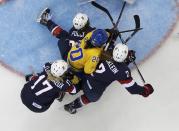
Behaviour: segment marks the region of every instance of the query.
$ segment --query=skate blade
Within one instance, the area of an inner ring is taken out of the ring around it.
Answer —
[[[47,6],[46,8],[42,10],[40,14],[36,20],[37,23],[40,23],[41,17],[45,10],[49,9]]]

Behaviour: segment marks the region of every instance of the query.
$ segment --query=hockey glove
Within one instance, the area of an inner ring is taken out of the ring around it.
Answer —
[[[81,79],[75,75],[74,75],[72,80],[71,78],[71,82],[74,84],[78,84],[79,83]]]
[[[28,81],[36,80],[37,79],[37,75],[29,74],[27,75],[25,75],[25,80]]]
[[[120,35],[118,30],[116,29],[112,29],[114,28],[110,29],[106,29],[106,30],[110,35],[109,39],[108,40],[113,40],[111,41],[112,43],[110,44],[114,44],[119,35]],[[112,34],[113,34],[113,35],[112,36]],[[112,38],[111,39],[111,37],[112,37]],[[108,42],[109,42],[110,41],[108,41]]]
[[[135,55],[135,51],[133,50],[129,50],[128,55],[125,61],[125,62],[127,65],[135,61],[136,57]]]
[[[69,71],[66,75],[65,73],[65,77],[70,80],[73,84],[78,84],[81,79],[75,75],[71,72]]]
[[[148,97],[149,95],[153,93],[154,90],[151,84],[145,84],[144,87],[144,92],[139,95],[142,95],[144,97]]]

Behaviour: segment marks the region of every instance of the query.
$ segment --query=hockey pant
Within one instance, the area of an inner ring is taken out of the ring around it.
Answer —
[[[93,102],[95,102],[99,100],[103,93],[106,88],[102,88],[101,90],[101,87],[99,87],[91,88],[87,80],[86,79],[82,85],[82,89],[84,93],[84,94],[79,97],[69,104],[72,104],[73,106],[73,108],[77,109],[82,107],[83,106]]]
[[[82,89],[85,95],[89,100],[91,102],[95,102],[99,100],[103,94],[103,93],[105,90],[106,89],[105,86],[99,86],[98,84],[98,87],[95,83],[96,86],[93,86],[92,83],[90,83],[87,79],[83,84],[83,85]]]

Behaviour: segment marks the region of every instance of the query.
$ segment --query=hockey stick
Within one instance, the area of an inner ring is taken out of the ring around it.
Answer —
[[[135,25],[135,29],[131,30],[128,30],[119,32],[119,36],[123,44],[126,44],[138,31],[142,29],[141,27],[140,29],[140,17],[138,15],[134,15]],[[103,11],[107,14],[111,21],[114,27],[113,26],[114,31],[116,28],[118,31],[117,26],[118,25],[123,12],[126,4],[126,2],[124,2],[124,3],[121,10],[120,14],[116,23],[117,24],[115,24],[113,19],[111,15],[107,9],[97,3],[93,1],[90,3],[97,8],[101,9]],[[134,32],[124,41],[120,34],[121,33],[129,32],[132,31]],[[143,82],[144,84],[145,82],[145,81],[136,63],[135,64],[135,60],[133,63],[136,67],[139,74]],[[106,46],[104,50],[105,51],[107,50],[109,45],[112,40],[113,39],[110,39]],[[110,38],[112,38],[114,34],[112,34],[112,37]]]
[[[126,44],[136,33],[140,30],[144,28],[140,28],[140,17],[138,15],[134,15],[135,25],[135,29],[123,31],[118,33],[124,33],[128,32],[133,31],[133,32],[130,36],[125,39],[127,40],[123,40],[121,36],[119,36],[123,44]]]
[[[96,2],[94,1],[92,1],[91,4],[97,8],[103,11],[107,14],[111,21],[113,25],[114,27],[115,25],[114,21],[111,15],[107,9]]]
[[[114,31],[115,29],[118,30],[118,28],[117,27],[120,21],[121,18],[122,17],[123,12],[126,5],[126,1],[123,4],[121,11],[120,11],[120,14],[114,27]],[[120,35],[120,33],[119,33],[119,35],[118,35],[121,41],[122,41],[122,43],[124,42],[122,36]],[[118,32],[120,32],[118,31]]]
[[[135,61],[132,63],[135,65],[139,75],[140,75],[140,76],[142,80],[144,85],[146,83],[143,76],[142,75]]]
[[[94,0],[87,0],[89,1],[84,1],[79,3],[78,5],[80,6],[84,5],[93,1],[96,1]]]
[[[116,23],[114,21],[111,15],[107,9],[101,5],[94,1],[92,1],[91,4],[97,8],[103,11],[107,14],[111,21],[114,27],[114,28],[118,26],[120,20],[124,9],[126,4],[126,3],[125,1],[120,12],[120,14]]]
[[[135,29],[128,30],[119,32],[119,37],[123,44],[124,43],[125,43],[129,41],[138,31],[142,29],[141,27],[140,29],[140,19],[138,15],[134,15],[134,18],[136,26]],[[114,21],[111,15],[107,9],[101,5],[94,1],[92,1],[91,4],[97,8],[103,11],[107,14],[111,21],[114,27],[113,28],[114,30],[118,30],[117,27],[119,23],[123,12],[126,4],[126,2],[124,2],[124,3],[121,10],[120,14],[116,23],[114,23]],[[123,40],[121,35],[120,34],[120,33],[131,32],[132,30],[133,32],[125,41]],[[108,47],[111,40],[110,40],[108,44],[106,46],[104,50],[106,51]],[[112,35],[113,37],[113,34]]]
[[[114,26],[113,28],[114,32],[116,30],[119,32],[117,27],[118,25],[124,10],[126,3],[125,1],[124,3],[121,10],[118,18],[116,23],[112,25]],[[107,44],[104,50],[105,51],[107,51],[108,48],[110,43],[111,43],[113,39],[114,34],[112,31],[111,38]],[[119,36],[122,42],[122,40],[123,40],[120,34]],[[114,22],[112,21],[111,21],[112,23]],[[108,11],[107,8],[106,10]],[[104,8],[104,7],[103,6],[103,8]],[[110,16],[111,16],[111,15],[110,14]],[[117,38],[116,37],[116,39],[117,39]]]
[[[103,11],[107,14],[111,21],[114,27],[114,29],[116,29],[122,15],[124,8],[126,4],[126,2],[124,2],[124,3],[121,10],[120,14],[116,23],[117,24],[115,24],[113,19],[111,15],[107,9],[101,5],[94,1],[92,1],[91,4],[97,8]],[[133,32],[125,41],[123,40],[121,35],[119,35],[120,40],[121,38],[122,43],[125,43],[129,41],[138,31],[142,29],[141,27],[140,29],[140,17],[138,15],[134,15],[134,18],[136,26],[135,29],[118,32],[120,33],[118,34],[123,33],[133,31]],[[107,49],[109,45],[107,45],[107,48],[104,49],[108,50]]]
[[[119,31],[120,34],[123,33],[134,31],[138,30],[142,30],[144,28],[138,28],[134,29],[126,30],[123,31]]]
[[[122,37],[119,36],[123,44],[127,44],[127,42],[140,30],[138,29],[143,29],[141,28],[140,27],[140,19],[138,15],[134,15],[135,24],[135,28],[133,33],[124,41],[122,38]],[[137,65],[135,61],[133,61],[133,63],[135,66],[140,77],[143,82],[144,85],[145,83],[145,82],[144,78]]]
[[[125,44],[126,43],[140,30],[137,30],[138,29],[140,28],[140,17],[138,15],[134,15],[135,25],[135,27],[136,31],[135,29],[132,34],[125,40]]]
[[[126,44],[138,31],[142,29],[141,27],[140,29],[140,17],[138,15],[134,15],[135,25],[135,29],[131,30],[128,30],[119,32],[119,36],[123,44]],[[100,9],[106,13],[109,17],[114,27],[114,29],[117,29],[118,31],[117,26],[119,22],[121,17],[124,10],[124,8],[126,4],[126,2],[124,2],[124,3],[121,10],[120,14],[116,23],[117,24],[115,24],[113,19],[111,15],[107,9],[97,3],[93,1],[94,2],[91,2],[92,5]],[[121,33],[129,32],[132,31],[134,32],[124,41],[120,34]],[[143,82],[144,84],[145,82],[144,77],[142,75],[136,63],[135,64],[135,60],[133,63],[136,67],[139,74]],[[106,46],[104,50],[105,51],[106,51],[109,45],[112,40],[113,39],[111,39]],[[114,34],[112,34],[112,37],[110,38],[112,38]]]
[[[138,15],[134,15],[135,27],[135,29],[131,30],[123,31],[122,33],[133,31],[133,33],[129,36],[125,39],[127,40],[123,40],[121,36],[120,34],[119,37],[120,38],[122,43],[125,44],[139,31],[140,30],[144,28],[140,28],[140,17]]]
[[[125,6],[126,6],[126,2],[125,1],[120,12],[120,14],[115,25],[116,29],[119,23],[124,10]]]

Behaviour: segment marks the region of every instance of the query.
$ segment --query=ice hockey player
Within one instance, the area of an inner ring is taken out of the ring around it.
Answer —
[[[77,89],[75,85],[73,84],[71,79],[68,75],[68,70],[67,72],[68,66],[68,64],[63,60],[58,60],[52,63],[47,63],[44,65],[44,69],[43,72],[39,73],[36,75],[31,75],[31,77],[27,77],[27,82],[24,86],[21,92],[21,99],[24,105],[32,111],[35,112],[40,113],[46,111],[51,105],[54,101],[55,99],[59,97],[59,94],[62,95],[64,91],[65,92],[72,93],[70,94],[76,93]]]
[[[101,53],[103,49],[103,47],[106,43],[109,37],[109,33],[106,31],[102,29],[95,29],[95,30],[89,33],[82,39],[81,44],[72,46],[72,47],[68,54],[68,61],[73,70],[79,72],[81,71],[85,73],[86,74],[90,74],[95,71],[96,67],[99,62],[99,58]]]
[[[64,105],[64,109],[70,113],[74,115],[77,111],[77,109],[92,102],[95,102],[99,100],[105,90],[112,82],[116,80],[123,85],[121,86],[124,87],[129,93],[134,94],[142,95],[143,97],[147,97],[154,92],[153,88],[151,84],[146,84],[143,86],[138,85],[133,79],[131,75],[131,72],[127,65],[123,61],[129,58],[130,58],[128,63],[129,63],[135,60],[135,56],[128,56],[128,48],[126,45],[122,44],[117,44],[114,48],[111,54],[112,58],[112,59],[107,60],[100,62],[95,72],[86,76],[86,80],[84,83],[83,87],[82,87],[84,94],[79,97],[72,102],[68,104]]]
[[[92,28],[90,25],[89,19],[87,15],[83,13],[77,13],[73,19],[73,26],[68,32],[51,20],[51,16],[50,10],[49,8],[45,8],[40,15],[37,21],[41,24],[47,27],[49,31],[50,31],[52,35],[59,39],[58,43],[58,47],[60,51],[62,57],[65,61],[67,58],[67,54],[71,48],[71,44],[75,42],[81,43],[78,41],[81,41],[85,36],[88,33],[95,29],[96,28]]]

